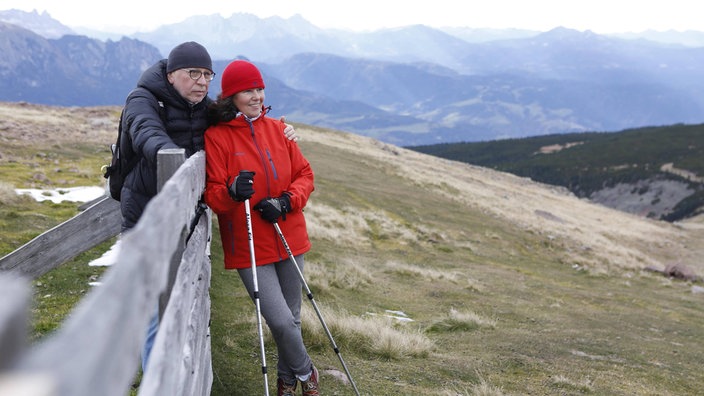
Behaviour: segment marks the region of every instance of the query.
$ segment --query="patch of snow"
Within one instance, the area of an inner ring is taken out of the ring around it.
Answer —
[[[49,190],[35,189],[15,189],[16,193],[20,195],[29,195],[37,201],[41,201],[50,200],[55,203],[59,203],[64,201],[77,202],[88,202],[107,194],[104,187],[92,186],[85,186],[83,187],[61,188]],[[120,239],[118,239],[114,245],[100,257],[90,262],[88,266],[110,266],[115,263],[116,258],[120,248]],[[102,282],[89,282],[90,286],[99,286]]]
[[[408,317],[408,315],[401,311],[389,310],[385,310],[385,312],[386,312],[393,315],[397,316]]]
[[[396,320],[400,322],[413,322],[414,320],[408,317],[405,313],[401,311],[386,310],[384,311],[388,314],[382,316]],[[377,316],[377,313],[367,312],[366,315],[375,316]]]
[[[110,266],[115,263],[115,261],[120,250],[121,244],[121,240],[118,238],[116,242],[112,245],[108,251],[104,252],[102,256],[90,262],[88,266]]]
[[[85,187],[80,187],[62,188],[46,190],[38,189],[15,189],[16,193],[20,195],[29,195],[37,201],[41,202],[42,201],[49,200],[56,204],[64,201],[79,202],[88,202],[105,195],[106,191],[104,187],[94,186],[87,186]]]

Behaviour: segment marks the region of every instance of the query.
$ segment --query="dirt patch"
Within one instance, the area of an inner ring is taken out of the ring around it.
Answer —
[[[609,207],[625,212],[658,219],[662,216],[672,212],[676,204],[695,192],[687,183],[673,180],[654,180],[643,180],[630,184],[620,183],[613,187],[603,189],[594,193],[589,197],[591,201]]]

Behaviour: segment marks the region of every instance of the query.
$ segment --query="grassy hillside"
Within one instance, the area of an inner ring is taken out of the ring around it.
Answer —
[[[703,274],[704,220],[696,218],[675,224],[644,219],[581,200],[565,190],[486,168],[437,158],[354,135],[298,125],[301,147],[316,171],[316,188],[306,212],[314,249],[306,256],[306,278],[362,395],[520,395],[524,394],[697,395],[704,379],[701,369],[702,346],[699,333],[704,324],[701,285],[670,279],[643,269],[680,262]],[[78,137],[73,133],[103,116],[95,109],[40,108],[22,122],[6,121],[19,112],[14,105],[0,103],[0,138],[13,146],[2,145],[0,177],[3,182],[0,254],[7,253],[37,233],[71,216],[71,205],[38,204],[11,197],[11,188],[38,185],[33,176],[49,156],[55,166],[44,171],[47,182],[80,185],[101,183],[98,167],[107,160],[109,138]],[[261,395],[262,380],[254,309],[236,273],[224,271],[217,229],[213,247],[212,313],[213,395]],[[51,324],[37,325],[47,318],[57,325],[66,312],[54,303],[69,296],[76,301],[88,290],[87,281],[97,275],[84,264],[107,247],[101,247],[35,281],[35,338],[51,330]],[[305,301],[304,336],[320,372],[324,395],[353,395],[309,302]],[[40,129],[40,125],[62,139],[48,142],[18,139],[18,128]],[[269,383],[274,383],[276,358],[273,342],[266,338]],[[83,161],[90,164],[74,174],[55,170]],[[42,115],[50,111],[69,123],[65,127]],[[111,135],[109,125],[94,133]]]
[[[652,199],[673,199],[672,205],[662,213],[651,212],[651,216],[673,221],[699,214],[704,205],[704,124],[640,128],[614,133],[575,133],[473,143],[442,144],[412,147],[416,151],[508,172],[544,183],[565,187],[580,197],[592,198],[594,194],[620,184],[631,185],[642,197],[653,182],[668,179],[681,183],[688,189],[687,193],[670,198],[663,194]],[[621,197],[626,200],[630,192]]]

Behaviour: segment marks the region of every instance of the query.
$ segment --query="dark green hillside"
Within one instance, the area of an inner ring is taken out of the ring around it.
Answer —
[[[594,193],[621,183],[634,185],[638,181],[672,180],[687,184],[693,192],[684,199],[674,203],[674,209],[661,218],[672,221],[694,215],[704,204],[704,196],[702,180],[704,173],[704,124],[694,125],[678,125],[625,130],[615,133],[580,133],[549,135],[524,138],[472,143],[454,143],[409,147],[414,150],[440,157],[504,171],[544,183],[566,187],[579,197],[589,197]]]

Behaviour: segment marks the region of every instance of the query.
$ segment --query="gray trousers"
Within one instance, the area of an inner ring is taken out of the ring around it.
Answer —
[[[277,370],[278,376],[288,382],[295,380],[295,376],[305,375],[311,371],[312,363],[304,344],[301,333],[301,321],[300,317],[302,296],[302,283],[292,261],[288,259],[282,261],[257,267],[258,290],[261,313],[275,340],[278,352],[278,359]],[[237,270],[239,275],[252,300],[253,298],[253,281],[251,268]],[[296,261],[303,273],[304,259],[303,254],[295,257]]]

